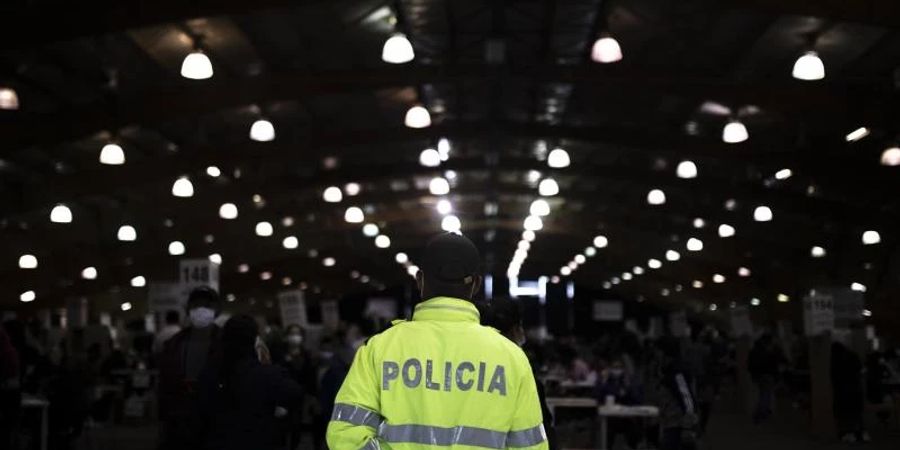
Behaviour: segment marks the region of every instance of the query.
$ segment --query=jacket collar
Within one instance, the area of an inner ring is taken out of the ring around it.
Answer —
[[[467,322],[480,323],[480,313],[472,302],[460,299],[448,297],[435,297],[416,305],[412,321],[438,321]]]

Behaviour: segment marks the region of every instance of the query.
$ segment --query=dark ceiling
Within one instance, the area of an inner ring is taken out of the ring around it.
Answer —
[[[241,297],[277,291],[284,276],[330,296],[407,283],[411,279],[393,257],[400,250],[417,260],[422,241],[441,229],[428,179],[452,171],[450,198],[467,234],[483,249],[488,273],[503,277],[542,177],[554,177],[561,188],[521,270],[522,279],[555,274],[602,233],[611,243],[572,275],[578,284],[595,287],[656,257],[664,266],[611,288],[621,296],[668,302],[721,303],[759,298],[774,305],[777,293],[796,295],[814,285],[863,283],[870,299],[896,305],[899,168],[879,165],[881,151],[897,142],[900,4],[886,1],[741,0],[519,1],[430,0],[378,1],[141,1],[64,3],[40,0],[5,8],[0,38],[0,84],[16,90],[21,108],[0,113],[0,223],[3,245],[0,273],[0,302],[16,304],[21,291],[34,290],[45,305],[70,297],[125,290],[135,274],[154,280],[174,279],[177,256],[167,255],[169,241],[184,241],[188,256],[223,255],[223,290]],[[198,36],[216,71],[211,80],[182,79],[178,69]],[[415,61],[397,66],[381,62],[381,44],[396,30],[407,34],[416,51]],[[811,45],[824,60],[828,77],[821,81],[793,80],[790,67]],[[378,249],[357,224],[344,223],[344,209],[359,205],[392,241],[390,249]],[[751,135],[743,144],[724,144],[720,136],[727,119],[709,110],[757,110],[741,117]],[[612,65],[591,62],[591,44],[605,30],[621,43],[625,59]],[[438,168],[421,167],[418,154],[444,136],[452,143],[451,157]],[[405,110],[419,102],[431,111],[433,126],[420,130],[403,127]],[[259,116],[272,120],[278,137],[272,143],[250,141],[248,128]],[[99,150],[111,140],[124,147],[128,160],[122,167],[98,164]],[[321,198],[326,186],[360,183],[361,193],[332,205]],[[178,176],[190,176],[196,192],[192,198],[173,198],[170,187]],[[546,151],[565,148],[573,161],[567,168],[548,169]],[[51,224],[49,210],[60,202],[73,209],[73,224]],[[139,229],[136,243],[118,242],[115,231],[125,222]],[[676,178],[675,167],[684,159],[700,167],[696,179]],[[220,220],[217,208],[229,201],[241,210],[237,220]],[[254,225],[264,219],[276,224],[274,237],[255,237]],[[666,191],[665,205],[648,206],[646,194],[655,187]],[[774,221],[754,222],[753,210],[762,204],[772,208]],[[864,230],[880,231],[881,244],[864,247],[859,238]],[[37,270],[18,269],[18,257],[26,253],[38,256]],[[848,144],[844,135],[864,125],[872,134]],[[735,237],[721,239],[715,230],[724,222],[737,228]],[[288,234],[299,237],[300,248],[286,251],[280,244]],[[705,241],[701,253],[684,249],[690,236]],[[98,267],[97,280],[80,280],[82,267]],[[824,259],[809,256],[816,244],[828,250]],[[680,262],[665,261],[668,248],[681,252]],[[353,270],[371,276],[369,284],[349,277]],[[223,170],[219,178],[204,175],[210,164]],[[794,176],[776,181],[775,172],[790,168]],[[336,257],[335,267],[322,267],[325,256]],[[737,277],[740,266],[751,269],[750,277]],[[272,280],[259,280],[261,271],[273,271]],[[712,283],[715,273],[726,276],[726,283]],[[692,225],[698,216],[707,223],[701,230]],[[690,288],[693,279],[705,282],[704,289]]]

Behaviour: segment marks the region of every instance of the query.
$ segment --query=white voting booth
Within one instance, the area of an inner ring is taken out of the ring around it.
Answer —
[[[282,322],[282,326],[286,328],[291,325],[298,325],[305,328],[308,324],[308,321],[304,294],[302,290],[281,291],[277,296]]]
[[[815,289],[810,291],[809,295],[803,299],[804,325],[805,334],[808,336],[816,336],[826,332],[833,332],[835,320],[834,309],[834,295],[833,291],[825,289]]]

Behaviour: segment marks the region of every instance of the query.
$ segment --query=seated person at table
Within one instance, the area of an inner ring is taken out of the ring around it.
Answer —
[[[624,363],[621,357],[616,357],[610,366],[602,371],[595,388],[595,394],[601,405],[607,403],[607,398],[612,397],[614,403],[624,405],[635,405],[640,403],[642,398],[638,384],[634,376],[626,371]],[[622,434],[629,448],[636,448],[640,435],[639,428],[633,419],[610,417],[608,421],[608,431],[606,448],[612,448],[615,439],[618,434]]]

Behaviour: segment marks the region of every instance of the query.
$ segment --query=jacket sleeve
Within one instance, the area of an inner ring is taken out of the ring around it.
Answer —
[[[511,428],[507,436],[507,448],[514,448],[518,450],[545,450],[549,448],[546,432],[544,428],[542,411],[535,380],[530,366],[526,360],[522,369],[524,373],[519,386],[519,390]]]
[[[368,344],[359,348],[347,375],[337,395],[333,412],[327,429],[326,440],[330,450],[375,450],[379,448],[376,438],[377,429],[381,421],[380,411],[380,391],[370,345]]]

